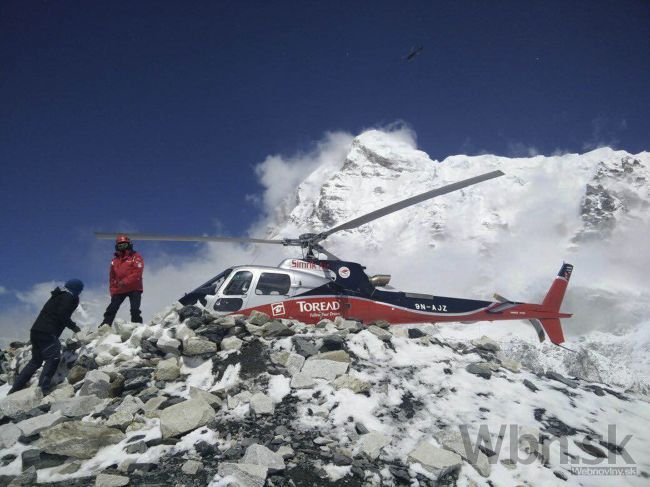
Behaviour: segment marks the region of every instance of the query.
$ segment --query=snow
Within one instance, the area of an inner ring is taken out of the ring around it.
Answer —
[[[269,381],[269,390],[268,395],[272,398],[274,402],[279,403],[281,402],[283,398],[291,392],[290,383],[291,379],[282,375],[272,375]]]
[[[327,473],[329,478],[332,482],[336,482],[350,473],[352,466],[337,466],[333,464],[328,464],[323,466],[323,468]]]

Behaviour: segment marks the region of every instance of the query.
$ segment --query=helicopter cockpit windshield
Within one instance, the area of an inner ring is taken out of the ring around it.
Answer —
[[[189,293],[185,294],[179,301],[182,305],[190,305],[194,304],[198,301],[205,306],[207,302],[206,297],[207,295],[216,295],[220,288],[231,273],[233,269],[231,268],[225,270]]]

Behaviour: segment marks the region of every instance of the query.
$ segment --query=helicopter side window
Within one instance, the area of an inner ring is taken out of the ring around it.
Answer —
[[[233,277],[229,283],[226,287],[223,293],[225,295],[242,295],[246,294],[250,287],[253,277],[252,272],[248,271],[238,271]]]
[[[255,295],[287,295],[291,286],[291,279],[288,274],[272,273],[262,273],[255,290]]]

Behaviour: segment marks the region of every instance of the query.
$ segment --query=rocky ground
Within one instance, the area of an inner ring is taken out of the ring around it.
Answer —
[[[85,330],[65,342],[63,360],[57,376],[59,384],[46,398],[34,387],[6,397],[9,384],[0,387],[0,485],[120,486],[125,485],[219,486],[504,485],[606,485],[612,477],[584,477],[571,469],[581,465],[634,465],[635,474],[616,479],[620,484],[647,485],[650,469],[650,406],[644,396],[600,383],[565,377],[551,370],[533,370],[508,357],[495,342],[486,337],[465,342],[436,339],[431,326],[391,327],[382,322],[369,326],[340,319],[309,326],[289,320],[272,320],[266,315],[216,317],[197,307],[170,307],[145,326],[122,322],[93,331]],[[29,358],[29,345],[16,344],[3,352],[1,381],[9,383]]]

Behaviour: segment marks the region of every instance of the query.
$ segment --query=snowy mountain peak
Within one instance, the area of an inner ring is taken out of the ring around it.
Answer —
[[[392,285],[401,290],[489,300],[496,291],[514,300],[541,301],[560,263],[567,260],[577,266],[563,309],[575,315],[564,325],[568,335],[576,337],[594,331],[640,330],[650,314],[650,296],[646,273],[650,263],[645,243],[650,236],[650,185],[650,153],[633,154],[604,147],[586,153],[512,158],[493,155],[453,155],[438,163],[416,148],[414,137],[407,131],[385,132],[373,129],[354,138],[338,158],[324,158],[284,201],[270,232],[273,236],[290,236],[307,231],[321,231],[400,200],[472,176],[499,169],[505,172],[505,176],[427,201],[353,230],[334,234],[323,245],[341,258],[361,262],[372,273],[392,273]],[[647,364],[642,345],[630,353],[613,383],[646,383],[634,363]],[[520,339],[538,347],[529,325],[494,324],[490,336],[503,335],[505,340]],[[598,350],[605,347],[609,363],[615,363],[625,346],[611,347],[603,334],[576,346]],[[613,337],[611,343],[623,343]]]

